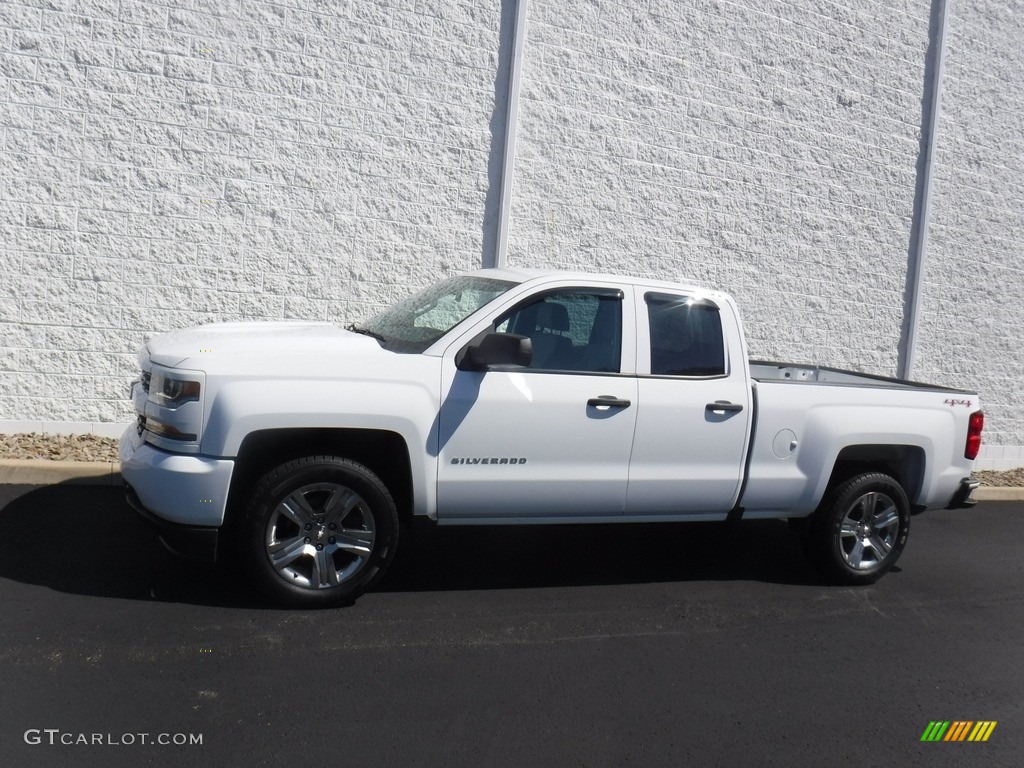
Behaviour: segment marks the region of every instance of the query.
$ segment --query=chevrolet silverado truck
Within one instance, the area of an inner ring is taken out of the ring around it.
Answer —
[[[780,518],[791,520],[809,557],[830,579],[847,584],[869,584],[891,569],[906,545],[911,515],[926,509],[969,507],[984,419],[976,393],[811,365],[749,361],[738,309],[725,293],[652,280],[601,275],[487,269],[447,278],[359,324],[275,322],[212,324],[158,335],[140,351],[141,376],[131,387],[138,419],[120,439],[121,470],[131,505],[158,528],[164,544],[181,555],[210,559],[230,553],[252,582],[273,600],[297,606],[348,603],[381,577],[396,554],[401,523],[421,518],[443,525],[705,521]]]

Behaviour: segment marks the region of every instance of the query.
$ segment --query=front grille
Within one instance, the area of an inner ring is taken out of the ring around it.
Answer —
[[[150,390],[151,371],[142,371],[141,380],[144,391],[148,394]]]

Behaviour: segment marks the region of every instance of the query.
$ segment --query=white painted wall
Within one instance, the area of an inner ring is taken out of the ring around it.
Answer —
[[[53,10],[6,2],[0,7],[0,100],[3,251],[0,266],[0,418],[9,421],[101,422],[130,420],[125,384],[136,372],[135,352],[149,333],[208,321],[250,318],[339,319],[362,316],[440,275],[479,266],[482,259],[500,9],[469,3],[325,3],[199,2],[182,11],[177,4],[79,0]]]
[[[514,0],[429,3],[196,0],[185,11],[172,4],[90,0],[38,6],[28,1],[0,4],[0,430],[113,431],[132,415],[125,396],[139,344],[151,333],[201,322],[247,318],[355,319],[443,274],[489,263],[496,240]],[[896,374],[902,333],[907,264],[918,183],[931,3],[918,0],[636,2],[529,0],[509,241],[508,264],[609,270],[708,283],[736,294],[744,313],[752,355]],[[952,6],[916,378],[980,389],[990,418],[983,466],[1024,465],[1024,302],[1019,257],[1024,189],[1021,19],[999,3],[981,0]]]
[[[920,378],[961,382],[975,381],[982,390],[987,421],[982,468],[1005,469],[1024,465],[1024,203],[1024,59],[1021,55],[1024,25],[1020,6],[987,0],[952,3],[933,194],[932,226],[924,278],[921,339],[916,373]]]

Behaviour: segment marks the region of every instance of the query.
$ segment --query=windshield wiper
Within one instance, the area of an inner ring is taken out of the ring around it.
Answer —
[[[351,323],[347,326],[345,326],[345,330],[369,336],[383,343],[386,342],[385,337],[380,334],[365,328],[357,327],[355,323]]]

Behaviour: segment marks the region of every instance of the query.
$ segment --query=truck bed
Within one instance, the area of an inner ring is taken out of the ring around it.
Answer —
[[[759,382],[774,382],[808,384],[824,384],[896,389],[911,389],[948,392],[963,394],[976,394],[975,392],[936,385],[821,366],[786,362],[750,360],[749,365],[752,379]]]
[[[822,498],[834,465],[841,460],[864,460],[865,456],[881,457],[900,466],[894,471],[904,479],[912,505],[932,508],[946,506],[962,479],[969,476],[973,462],[964,456],[969,416],[977,406],[976,393],[939,386],[812,365],[751,360],[750,369],[754,385],[754,435],[748,459],[747,480],[741,503],[748,510],[743,517],[799,516],[813,512]]]

